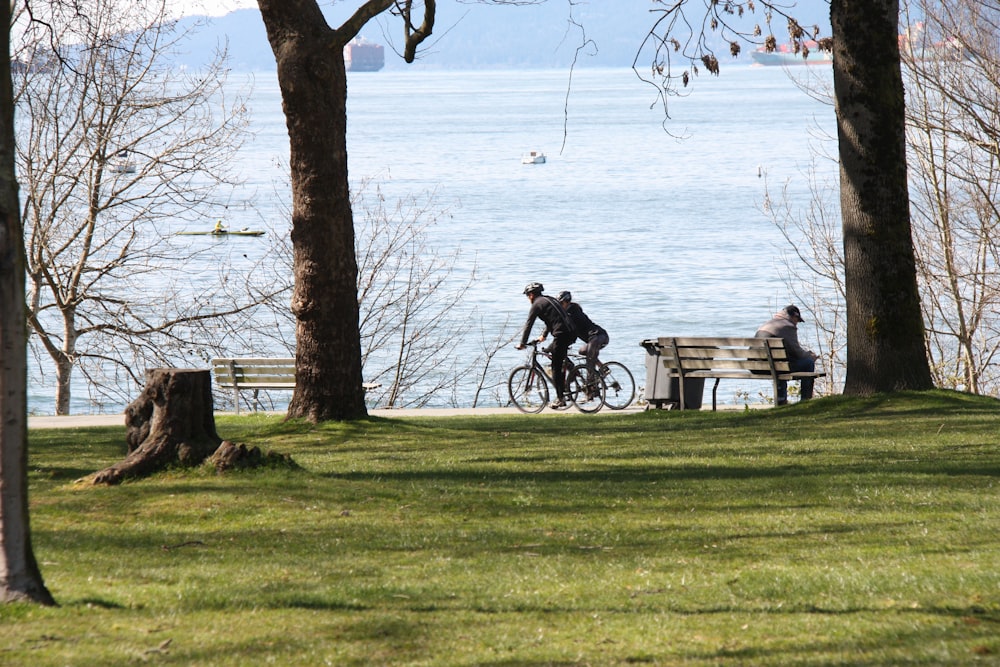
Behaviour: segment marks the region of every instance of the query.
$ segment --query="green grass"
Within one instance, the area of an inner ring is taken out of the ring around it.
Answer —
[[[123,428],[31,431],[30,458],[33,542],[47,584],[61,606],[49,608],[18,604],[0,607],[0,664],[5,665],[692,665],[1000,665],[1000,458],[997,401],[942,391],[858,399],[835,397],[775,410],[724,413],[659,411],[620,415],[561,415],[383,419],[315,427],[264,416],[219,417],[221,436],[290,455],[302,467],[216,475],[208,469],[173,471],[113,488],[83,487],[73,481],[124,456]]]

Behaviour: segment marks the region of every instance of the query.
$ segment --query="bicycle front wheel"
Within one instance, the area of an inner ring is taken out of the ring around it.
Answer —
[[[622,410],[629,406],[635,398],[635,381],[630,371],[622,363],[615,361],[610,361],[603,364],[600,373],[604,381],[606,390],[604,403],[612,410]]]
[[[508,385],[510,399],[516,408],[522,412],[530,414],[541,412],[549,402],[549,394],[546,379],[540,371],[530,366],[522,366],[514,369],[509,376]]]
[[[573,368],[567,381],[567,389],[571,400],[579,411],[586,413],[595,413],[603,407],[605,399],[605,384],[598,374],[595,374],[589,384],[586,364],[580,364]]]

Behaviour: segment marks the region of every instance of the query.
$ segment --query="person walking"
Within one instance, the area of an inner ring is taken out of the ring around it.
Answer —
[[[771,320],[765,323],[757,330],[755,337],[782,338],[788,356],[790,371],[795,372],[815,372],[815,361],[818,355],[802,347],[798,341],[797,325],[804,321],[798,307],[794,305],[788,305],[774,315]],[[808,400],[812,398],[814,386],[814,377],[800,379],[800,400]],[[779,380],[777,384],[778,394],[775,398],[776,405],[787,405],[787,381]]]
[[[544,287],[541,283],[533,282],[527,285],[523,292],[531,303],[527,320],[523,329],[520,343],[516,345],[516,349],[524,349],[531,334],[532,328],[537,318],[545,322],[545,328],[537,340],[542,343],[550,331],[554,339],[551,347],[552,373],[551,377],[556,390],[556,399],[549,406],[553,408],[561,408],[567,405],[565,398],[565,379],[564,366],[569,346],[575,341],[577,336],[570,320],[564,309],[555,298],[543,294]]]
[[[578,338],[585,343],[579,348],[578,353],[586,358],[587,376],[588,383],[594,381],[600,350],[609,345],[609,336],[605,329],[593,322],[586,314],[578,303],[573,302],[571,292],[567,290],[561,292],[558,297],[560,303],[566,311],[569,317]]]

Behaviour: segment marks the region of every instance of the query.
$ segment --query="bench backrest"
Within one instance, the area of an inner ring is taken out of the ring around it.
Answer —
[[[782,338],[730,337],[659,337],[655,342],[663,367],[684,373],[694,371],[748,371],[770,375],[773,371],[780,374],[790,372],[788,357]]]
[[[217,358],[212,360],[213,371],[217,384],[222,387],[245,386],[251,386],[255,385],[263,387],[278,388],[286,387],[293,388],[295,384],[295,360],[291,358]]]

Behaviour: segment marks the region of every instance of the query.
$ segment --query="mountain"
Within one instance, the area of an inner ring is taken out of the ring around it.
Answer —
[[[662,17],[662,4],[648,0],[599,0],[576,4],[556,0],[530,5],[489,5],[459,0],[440,0],[433,36],[422,47],[416,62],[408,66],[400,56],[402,40],[398,17],[384,15],[368,23],[361,35],[386,46],[386,70],[409,68],[462,69],[491,68],[565,68],[575,60],[579,66],[626,67],[637,61],[644,69],[651,60],[651,47],[642,43],[658,19]],[[204,22],[179,62],[194,68],[210,60],[216,46],[228,44],[231,68],[238,71],[274,71],[274,62],[258,9],[244,9],[216,18],[192,17],[182,20],[182,25]],[[829,7],[827,0],[801,0],[795,10],[802,25],[818,24],[828,33]],[[358,1],[337,3],[323,9],[331,26],[339,25],[358,5]],[[730,47],[715,34],[708,38],[724,67]],[[780,43],[783,39],[783,19],[775,19],[773,28]],[[739,62],[748,63],[753,44],[744,44]],[[752,28],[751,20],[745,20],[740,27]],[[586,46],[577,53],[577,48],[586,41]],[[691,2],[692,9],[703,5]]]

